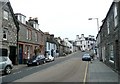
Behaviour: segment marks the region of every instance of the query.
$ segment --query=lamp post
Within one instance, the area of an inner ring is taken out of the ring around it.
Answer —
[[[99,22],[98,18],[88,18],[88,20],[92,20],[96,19],[97,21],[97,27],[99,33]]]
[[[88,18],[88,20],[96,20],[97,22],[97,30],[99,34],[99,22],[98,18]],[[97,59],[99,56],[99,49],[98,48],[96,49],[95,47],[95,52],[97,52],[96,56],[97,54]],[[98,46],[98,45],[97,44],[97,46]]]

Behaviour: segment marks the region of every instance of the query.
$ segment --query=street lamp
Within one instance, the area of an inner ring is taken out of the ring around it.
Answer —
[[[91,20],[96,19],[97,21],[97,27],[99,33],[99,22],[98,18],[88,18],[88,20]]]

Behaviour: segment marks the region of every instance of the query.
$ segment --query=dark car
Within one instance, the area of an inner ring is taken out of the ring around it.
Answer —
[[[37,55],[39,56],[36,55],[31,58],[29,59],[28,60],[27,64],[28,66],[33,65],[38,65],[43,64],[47,61],[45,61],[45,56],[43,55]]]
[[[91,56],[88,54],[84,54],[82,58],[82,61],[91,61]]]

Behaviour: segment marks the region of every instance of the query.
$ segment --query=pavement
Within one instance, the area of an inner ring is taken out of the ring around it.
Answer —
[[[23,68],[27,66],[27,64],[17,64],[19,65],[14,65],[13,70],[15,70]]]
[[[99,84],[97,83],[102,84],[108,84],[106,83],[111,84],[120,84],[120,78],[119,80],[120,77],[119,77],[117,72],[114,71],[109,67],[102,62],[97,59],[96,59],[91,62],[93,63],[89,63],[88,70],[87,78],[87,82],[91,84],[95,83]]]

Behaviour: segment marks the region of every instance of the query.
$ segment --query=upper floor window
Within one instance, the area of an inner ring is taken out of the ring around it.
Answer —
[[[7,20],[8,20],[9,15],[8,11],[6,11],[4,10],[3,14],[3,18]]]
[[[4,28],[3,33],[3,40],[7,40],[7,32]]]
[[[26,36],[27,34],[27,40],[29,37],[29,30],[27,28]]]
[[[33,31],[29,30],[29,40],[33,39],[32,38],[32,32]]]
[[[35,41],[38,41],[38,35],[36,31],[35,34]]]
[[[39,30],[39,24],[34,23],[33,26],[35,29]]]
[[[29,29],[27,29],[26,36],[27,34],[27,39],[30,40],[32,39],[32,31]]]
[[[114,10],[114,26],[116,27],[118,24],[118,14],[117,9],[117,5],[115,3]]]

